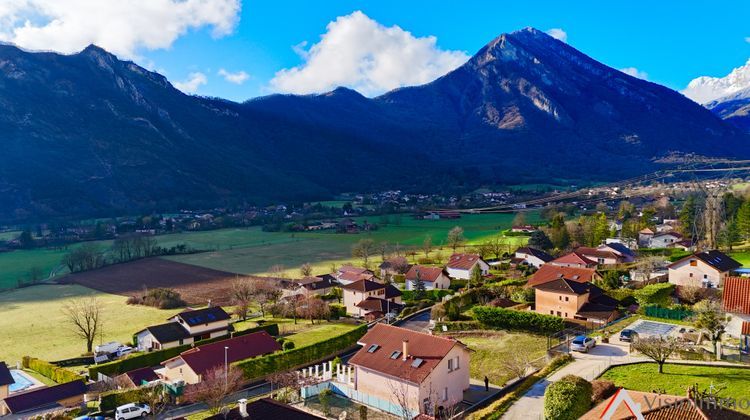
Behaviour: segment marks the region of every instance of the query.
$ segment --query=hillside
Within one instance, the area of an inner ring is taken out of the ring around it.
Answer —
[[[554,179],[609,180],[650,171],[656,166],[653,160],[673,152],[689,152],[712,156],[749,157],[747,139],[739,130],[678,93],[664,87],[625,75],[532,28],[498,36],[464,65],[427,85],[399,89],[371,99],[343,87],[319,96],[272,95],[239,104],[218,99],[189,96],[177,91],[165,78],[92,46],[77,54],[28,53],[11,46],[0,46],[0,148],[0,218],[98,215],[240,203],[323,198],[342,191],[368,191],[389,188],[424,191],[477,186],[483,183],[522,182]]]

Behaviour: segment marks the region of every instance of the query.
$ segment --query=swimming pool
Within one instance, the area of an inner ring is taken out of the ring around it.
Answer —
[[[24,390],[34,385],[34,382],[30,380],[26,374],[18,370],[12,369],[14,370],[10,370],[11,375],[14,381],[14,383],[9,386],[9,392],[16,392]]]

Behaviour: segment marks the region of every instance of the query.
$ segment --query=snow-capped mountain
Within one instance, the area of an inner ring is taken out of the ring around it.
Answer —
[[[682,93],[689,98],[700,104],[706,104],[723,97],[731,95],[744,89],[750,88],[750,58],[745,65],[735,68],[726,77],[718,77],[702,76],[692,80],[687,87]]]
[[[723,119],[750,133],[750,87],[707,103],[705,106]]]

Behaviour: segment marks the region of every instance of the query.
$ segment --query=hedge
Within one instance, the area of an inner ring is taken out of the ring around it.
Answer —
[[[634,296],[640,306],[644,307],[647,305],[667,305],[671,303],[670,297],[675,288],[675,285],[670,283],[659,283],[648,285],[640,289],[635,290]]]
[[[544,396],[544,417],[548,419],[565,420],[575,420],[579,418],[589,411],[592,400],[592,384],[579,376],[572,375],[568,375],[555,382],[554,382],[547,387]]]
[[[445,296],[451,294],[451,291],[446,289],[435,289],[431,290],[424,290],[424,299],[428,299],[436,302],[441,300]],[[407,301],[413,301],[415,290],[402,290],[402,300]]]
[[[550,333],[559,331],[565,328],[565,323],[562,318],[538,313],[530,311],[520,311],[496,307],[478,306],[472,309],[475,319],[488,328],[530,331],[542,333]]]
[[[130,403],[137,403],[141,402],[142,390],[138,388],[133,388],[135,389],[110,391],[100,394],[100,402],[99,411],[105,411],[113,410],[118,406]]]
[[[146,367],[155,366],[166,360],[175,357],[184,351],[194,347],[226,339],[229,337],[224,336],[198,341],[192,344],[186,344],[172,348],[137,354],[133,355],[129,357],[102,364],[89,367],[89,379],[97,380],[99,372],[110,377],[133,370]],[[265,331],[274,336],[279,336],[279,327],[277,323],[272,323],[232,333],[231,337],[241,336],[260,331]]]
[[[320,360],[342,351],[354,345],[367,331],[367,325],[363,324],[353,330],[326,340],[297,348],[236,362],[234,364],[242,370],[246,379],[251,380],[260,378],[276,372],[292,369]]]
[[[527,392],[536,383],[561,367],[572,361],[573,357],[569,354],[565,354],[554,358],[549,364],[539,371],[527,377],[516,387],[510,392],[492,403],[487,407],[473,413],[470,418],[476,420],[495,420],[501,418],[513,403]]]
[[[436,331],[443,331],[443,327],[445,326],[447,331],[464,331],[477,330],[481,329],[481,324],[477,321],[448,321],[446,322],[438,322],[435,327]]]
[[[84,380],[85,378],[71,371],[53,364],[49,362],[42,360],[25,356],[23,359],[22,363],[24,367],[32,370],[46,377],[59,384],[71,382],[79,380]]]

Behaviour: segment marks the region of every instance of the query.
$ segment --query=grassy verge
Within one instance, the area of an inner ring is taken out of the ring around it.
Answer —
[[[687,395],[687,390],[690,386],[697,385],[700,390],[708,389],[712,385],[723,388],[719,395],[724,398],[734,398],[738,401],[750,395],[750,369],[742,368],[696,365],[665,364],[663,373],[659,375],[657,365],[653,363],[641,363],[631,365],[615,366],[606,371],[599,379],[611,380],[619,387],[646,392],[657,390],[667,394],[682,396]],[[746,414],[750,414],[750,407],[739,405],[740,411]]]

